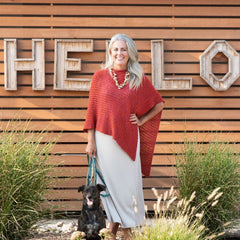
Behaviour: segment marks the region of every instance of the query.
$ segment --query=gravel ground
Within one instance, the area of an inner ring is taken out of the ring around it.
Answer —
[[[45,233],[41,234],[35,234],[31,237],[26,239],[29,240],[65,240],[70,239],[72,233],[61,234],[53,233]]]
[[[27,240],[69,240],[71,237],[72,233],[76,231],[77,229],[77,219],[60,219],[58,220],[54,220],[42,221],[37,224],[32,232],[31,231],[31,236],[26,239]],[[117,239],[120,240],[124,239],[122,234],[121,229],[120,229],[117,234]]]
[[[38,234],[32,237],[26,239],[29,240],[69,240],[71,237],[72,233],[62,234],[50,233],[47,233],[43,234]],[[124,239],[122,234],[120,230],[117,234],[117,239],[122,240]]]
[[[42,221],[37,224],[35,229],[36,230],[32,231],[32,235],[25,240],[70,240],[72,233],[76,231],[77,229],[77,219],[58,219],[60,220],[56,220]],[[226,240],[233,240],[240,239],[240,220],[238,225],[227,232]],[[117,234],[117,239],[120,240],[124,240],[123,235],[120,228]],[[107,224],[108,226],[108,221]]]
[[[27,238],[27,240],[69,240],[71,237],[72,233],[64,233],[66,234],[57,233],[59,234],[55,233],[45,233],[43,234],[36,234],[31,237]],[[117,239],[122,240],[124,239],[123,235],[121,231],[118,231],[117,235]]]

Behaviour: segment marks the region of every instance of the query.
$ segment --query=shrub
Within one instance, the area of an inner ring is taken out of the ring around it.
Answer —
[[[206,209],[206,213],[204,219],[207,227],[212,231],[223,231],[223,224],[227,222],[232,221],[238,217],[239,215],[240,180],[239,163],[239,156],[235,150],[235,145],[228,141],[220,141],[220,137],[215,133],[210,133],[210,142],[199,142],[197,137],[189,141],[185,136],[182,152],[176,154],[176,169],[179,186],[180,198],[189,197],[192,192],[196,192],[198,198],[195,197],[194,204],[198,205],[200,203],[216,188],[220,188],[223,195],[219,201],[217,208]]]
[[[16,130],[23,125],[20,121],[10,121],[7,128],[0,133],[0,239],[5,240],[23,239],[27,234],[32,225],[36,223],[41,218],[40,204],[43,200],[43,196],[49,183],[49,179],[48,174],[51,168],[46,162],[50,155],[49,155],[53,145],[51,142],[44,144],[42,143],[45,136],[44,132],[39,133],[27,130],[28,123],[24,124],[24,128],[24,129],[20,131]]]
[[[194,192],[189,199],[185,198],[177,201],[177,197],[176,197],[172,188],[170,191],[166,191],[164,194],[159,196],[156,190],[154,188],[154,192],[157,198],[157,202],[158,203],[154,204],[155,215],[151,222],[144,225],[141,229],[137,228],[133,233],[133,237],[132,240],[196,240],[200,240],[215,239],[223,234],[221,233],[217,235],[213,234],[210,236],[206,234],[206,228],[204,224],[203,219],[205,212],[200,210],[200,206],[192,206],[192,203],[196,197]],[[213,198],[209,198],[209,200],[204,201],[203,205],[210,207],[214,202]],[[215,198],[218,193],[218,190],[214,190],[216,191],[211,194],[214,195]]]

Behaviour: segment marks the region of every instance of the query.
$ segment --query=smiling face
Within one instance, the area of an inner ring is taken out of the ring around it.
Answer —
[[[127,63],[129,58],[128,49],[125,41],[121,40],[116,40],[113,44],[111,50],[111,56],[113,60],[113,68],[117,70],[123,70],[127,69]]]

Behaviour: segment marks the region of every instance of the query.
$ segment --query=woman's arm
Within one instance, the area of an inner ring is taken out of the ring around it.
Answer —
[[[86,148],[86,152],[91,158],[91,156],[96,157],[96,150],[95,135],[95,129],[88,129],[88,143]]]
[[[161,111],[163,110],[164,104],[165,103],[161,102],[157,104],[145,114],[142,116],[138,118],[135,113],[130,115],[130,120],[132,124],[138,124],[136,125],[141,126],[146,122],[151,119],[155,116]]]

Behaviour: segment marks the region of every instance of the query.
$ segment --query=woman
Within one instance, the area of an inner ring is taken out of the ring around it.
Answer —
[[[110,224],[110,229],[115,237],[120,224],[125,238],[129,239],[131,228],[143,224],[145,219],[144,202],[142,187],[142,178],[141,171],[145,176],[149,176],[154,148],[164,101],[143,73],[141,67],[138,62],[138,54],[135,44],[131,38],[124,34],[118,34],[113,36],[110,42],[107,54],[107,61],[104,69],[98,71],[94,74],[91,85],[86,121],[84,127],[84,131],[88,131],[88,143],[86,149],[86,153],[90,156],[96,157],[99,170],[103,176],[110,196],[101,198]]]

